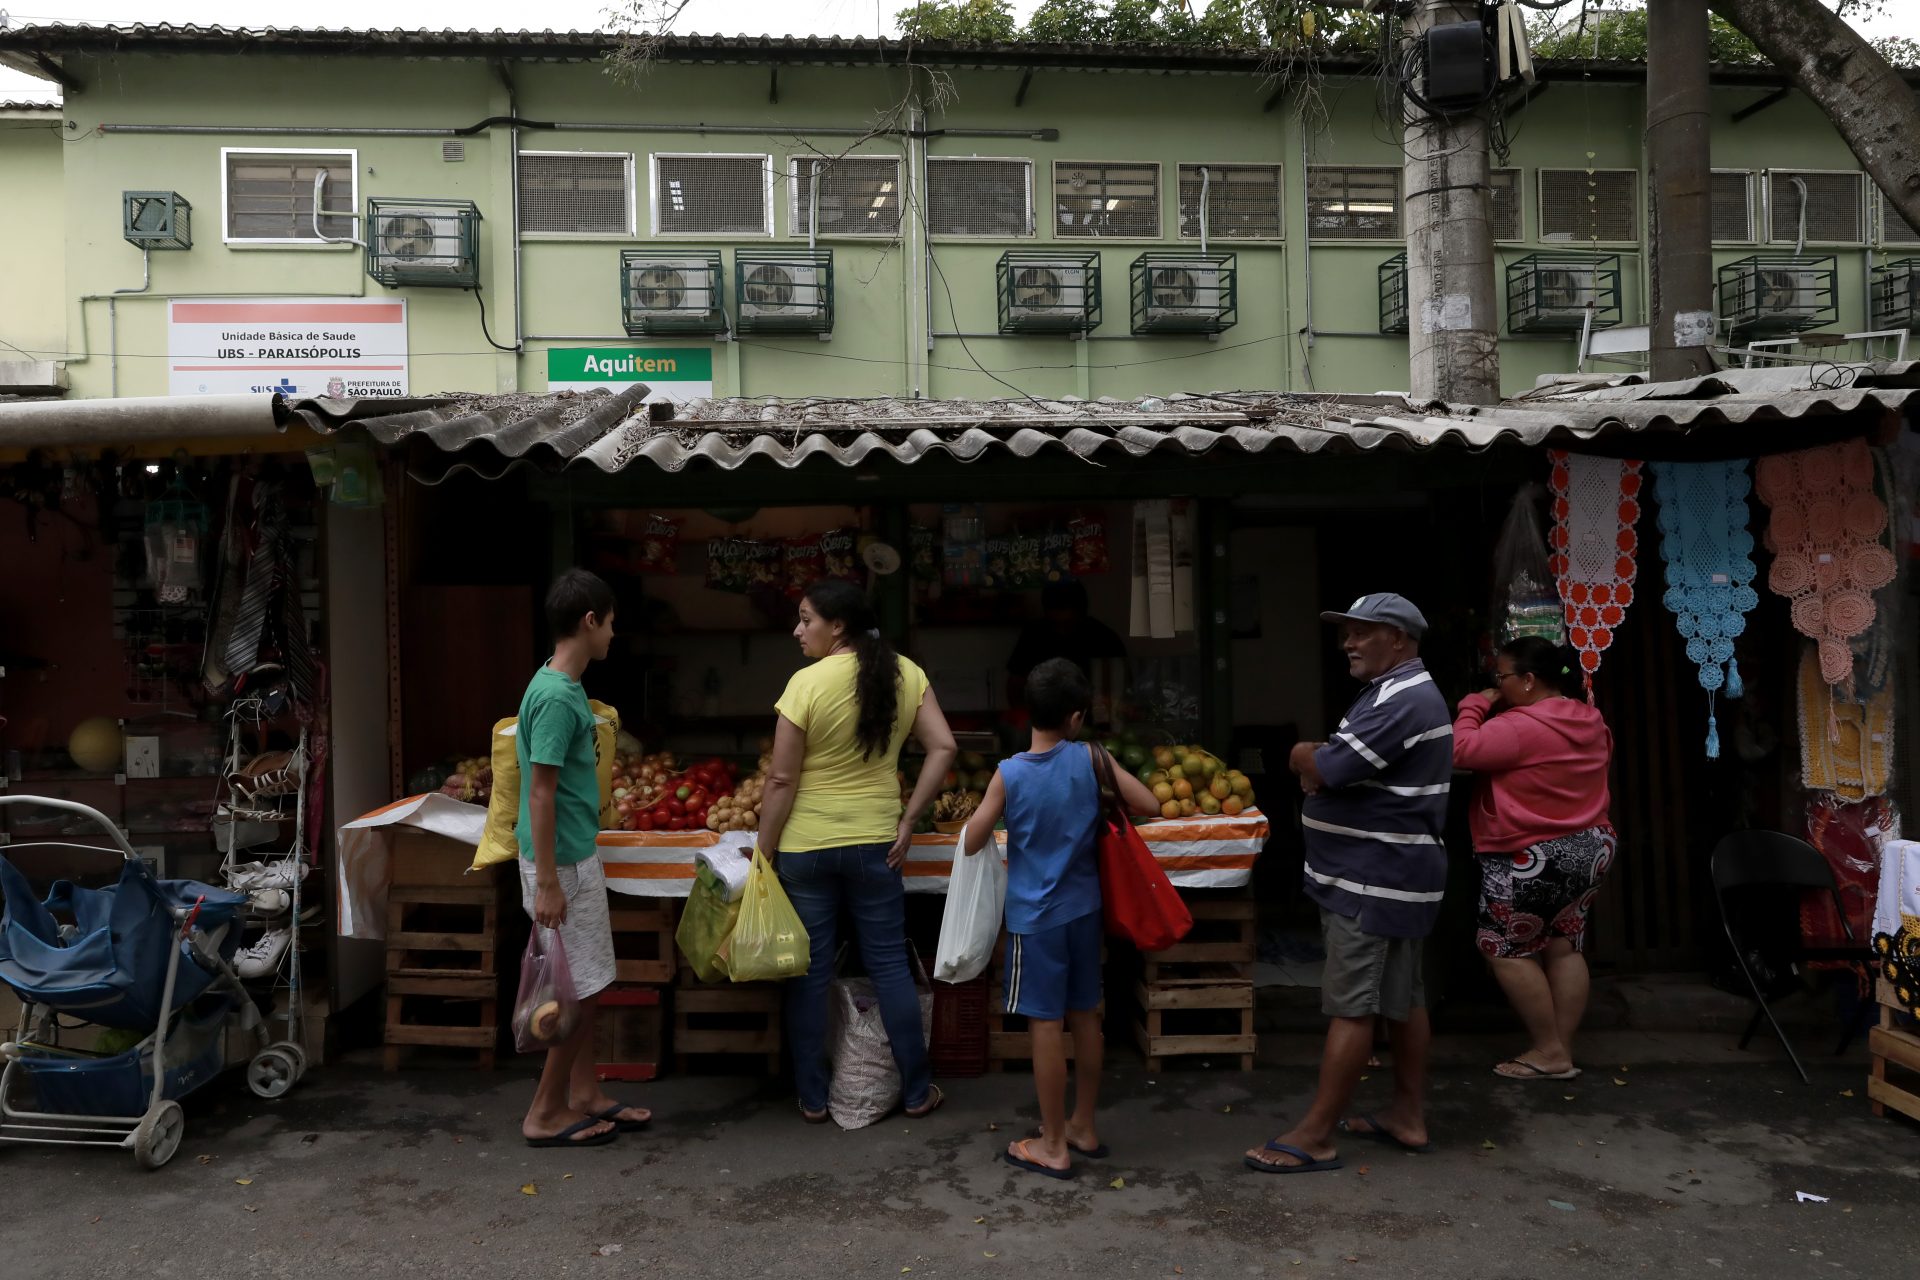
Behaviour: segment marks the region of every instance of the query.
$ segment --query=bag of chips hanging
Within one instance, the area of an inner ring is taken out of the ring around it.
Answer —
[[[681,520],[650,513],[647,518],[638,544],[633,568],[635,572],[646,573],[676,574]]]
[[[1071,565],[1073,575],[1078,576],[1108,572],[1109,568],[1109,555],[1106,531],[1101,521],[1082,517],[1069,522],[1069,530],[1073,539]]]
[[[785,583],[786,593],[793,600],[799,600],[808,589],[823,577],[823,562],[821,541],[818,536],[792,538],[784,546]]]
[[[820,536],[821,573],[824,578],[856,582],[864,582],[864,573],[860,572],[861,564],[856,551],[857,532],[849,527],[826,532]]]
[[[1066,529],[1050,529],[1041,538],[1041,555],[1043,575],[1046,582],[1062,581],[1072,576],[1074,539],[1073,534]]]

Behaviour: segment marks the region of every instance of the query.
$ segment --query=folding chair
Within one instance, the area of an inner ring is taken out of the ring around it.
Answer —
[[[1766,959],[1781,960],[1795,967],[1807,960],[1864,960],[1869,956],[1865,946],[1838,948],[1809,948],[1799,942],[1797,911],[1788,915],[1791,942],[1769,937],[1762,948],[1736,930],[1728,894],[1751,890],[1823,890],[1830,895],[1842,928],[1850,944],[1856,941],[1839,896],[1833,873],[1823,855],[1803,840],[1779,832],[1755,830],[1729,834],[1718,843],[1711,856],[1710,871],[1724,930],[1738,966],[1755,998],[1756,1009],[1738,1044],[1745,1050],[1764,1019],[1769,1023],[1804,1084],[1811,1080],[1769,1005],[1753,961]],[[1845,1028],[1835,1053],[1843,1053],[1859,1029],[1862,1020],[1859,1011]],[[1871,1001],[1864,1008],[1871,1014]]]

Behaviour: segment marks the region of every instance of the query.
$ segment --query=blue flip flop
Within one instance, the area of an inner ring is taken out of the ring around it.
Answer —
[[[1344,1167],[1343,1163],[1337,1156],[1326,1160],[1317,1159],[1301,1148],[1269,1140],[1264,1145],[1266,1150],[1294,1157],[1303,1163],[1289,1165],[1265,1162],[1252,1156],[1244,1157],[1244,1164],[1255,1171],[1274,1174],[1292,1174],[1338,1170]]]
[[[618,1118],[621,1112],[630,1109],[639,1109],[636,1104],[629,1104],[622,1102],[616,1102],[592,1118],[597,1121],[606,1121],[614,1124],[617,1132],[624,1133],[635,1132],[646,1129],[651,1121],[651,1113],[646,1120],[635,1121]]]
[[[527,1145],[534,1148],[589,1147],[604,1145],[615,1141],[619,1130],[610,1128],[601,1133],[581,1138],[572,1136],[603,1121],[598,1117],[589,1117],[576,1122],[555,1134],[546,1137],[525,1139]]]
[[[1390,1144],[1412,1154],[1427,1154],[1434,1150],[1432,1141],[1417,1145],[1408,1143],[1384,1128],[1372,1113],[1366,1113],[1353,1118],[1367,1125],[1368,1129],[1360,1130],[1352,1128],[1352,1121],[1342,1120],[1339,1126],[1342,1132],[1360,1139]]]
[[[1061,1180],[1071,1180],[1077,1175],[1071,1166],[1066,1169],[1056,1169],[1037,1162],[1015,1156],[1011,1150],[1003,1150],[1002,1157],[1007,1163],[1022,1170]],[[1022,1151],[1028,1150],[1029,1139],[1024,1139],[1015,1144]]]

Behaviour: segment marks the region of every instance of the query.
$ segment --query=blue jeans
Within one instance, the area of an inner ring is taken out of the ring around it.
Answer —
[[[838,928],[842,904],[849,909],[862,960],[873,983],[894,1056],[902,1077],[904,1105],[913,1110],[928,1101],[932,1074],[922,1030],[919,1001],[907,953],[904,883],[900,872],[886,866],[887,844],[860,844],[807,852],[781,852],[775,861],[779,879],[809,935],[810,961],[806,975],[785,982],[786,1031],[793,1050],[797,1090],[801,1105],[813,1113],[826,1109],[830,1075],[827,1061],[828,995],[838,948]]]

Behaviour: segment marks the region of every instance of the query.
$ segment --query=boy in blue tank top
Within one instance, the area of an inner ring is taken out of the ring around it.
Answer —
[[[1097,1134],[1095,1115],[1103,1046],[1100,1022],[1102,911],[1095,842],[1102,801],[1091,754],[1101,748],[1076,742],[1093,697],[1086,675],[1069,659],[1052,659],[1034,666],[1024,688],[1032,725],[1031,749],[1002,762],[962,838],[970,855],[993,847],[993,828],[1005,814],[1008,858],[1005,985],[1006,1012],[1029,1018],[1033,1072],[1043,1122],[1039,1129],[1009,1144],[1004,1158],[1016,1167],[1059,1179],[1073,1176],[1073,1154],[1096,1159],[1109,1154]],[[1112,771],[1126,808],[1141,814],[1158,814],[1159,804],[1141,781],[1118,765]],[[1067,1070],[1064,1029],[1072,1029],[1077,1058],[1075,1109],[1069,1118],[1066,1107]]]

